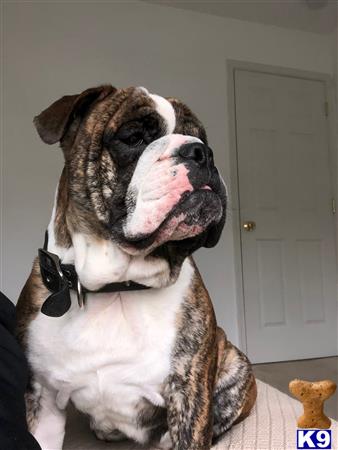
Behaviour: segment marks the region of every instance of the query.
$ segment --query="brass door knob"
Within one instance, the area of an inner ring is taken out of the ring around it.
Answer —
[[[244,221],[243,228],[244,230],[249,232],[250,231],[254,231],[256,227],[256,223],[253,221],[246,221],[245,223]]]

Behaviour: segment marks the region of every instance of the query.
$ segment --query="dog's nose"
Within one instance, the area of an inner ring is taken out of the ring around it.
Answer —
[[[207,163],[210,156],[211,151],[207,145],[200,143],[191,143],[185,144],[179,148],[178,154],[183,158],[189,160],[193,160],[201,166],[205,166]]]

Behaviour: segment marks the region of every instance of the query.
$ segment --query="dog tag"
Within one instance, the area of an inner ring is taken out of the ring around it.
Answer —
[[[39,257],[41,277],[48,290],[53,293],[46,299],[41,308],[41,312],[46,315],[52,317],[60,317],[68,311],[71,305],[71,301],[68,282],[65,278],[61,270],[60,261],[58,256],[43,249],[39,249]]]
[[[71,305],[71,300],[68,285],[64,285],[63,290],[53,293],[46,299],[41,308],[41,312],[46,315],[52,317],[60,317],[66,313],[69,309]]]

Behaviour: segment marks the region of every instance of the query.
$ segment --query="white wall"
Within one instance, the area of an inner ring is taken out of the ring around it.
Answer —
[[[336,180],[335,178],[336,186],[336,203],[338,203],[338,27],[332,35],[333,50],[334,72],[334,77],[335,99],[335,107],[336,105],[334,120],[334,128],[336,143]],[[337,213],[336,221],[337,231],[338,229],[338,215]],[[338,257],[338,238],[337,240],[337,259]],[[338,279],[338,266],[337,268],[337,281]],[[338,20],[338,8],[337,10],[337,22]]]
[[[93,3],[66,2],[60,3],[20,3],[4,4],[4,86],[3,189],[2,289],[15,301],[30,269],[31,261],[43,239],[43,234],[50,215],[55,186],[62,166],[61,154],[57,148],[49,148],[39,141],[32,124],[32,117],[64,93],[76,93],[92,85],[109,82],[118,86],[143,85],[157,94],[177,96],[187,102],[205,124],[217,163],[225,177],[229,182],[229,148],[228,137],[226,60],[229,58],[327,73],[333,73],[333,60],[328,36],[288,30],[140,3]],[[237,344],[239,337],[238,332],[234,264],[234,247],[230,209],[228,223],[218,248],[198,252],[197,260],[213,299],[220,324],[224,326],[230,338]]]

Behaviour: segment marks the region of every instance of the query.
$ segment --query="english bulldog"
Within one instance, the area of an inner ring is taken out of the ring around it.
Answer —
[[[178,450],[206,450],[236,423],[248,416],[256,397],[256,386],[250,363],[245,355],[227,340],[225,333],[217,325],[211,300],[191,256],[199,247],[215,247],[223,229],[226,213],[226,188],[215,165],[204,127],[186,105],[177,99],[151,94],[144,88],[117,89],[108,85],[88,89],[78,95],[67,95],[58,100],[36,117],[34,122],[41,139],[48,144],[60,143],[65,162],[56,192],[55,201],[44,248],[40,251],[18,301],[18,336],[25,349],[31,372],[31,380],[27,396],[27,416],[30,429],[44,450],[62,449],[65,431],[66,407],[70,401],[89,418],[90,427],[99,440],[116,441],[127,438],[149,447]]]

